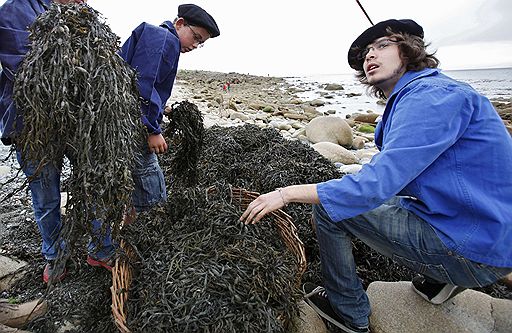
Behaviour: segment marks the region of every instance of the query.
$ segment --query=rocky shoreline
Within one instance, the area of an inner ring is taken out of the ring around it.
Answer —
[[[247,123],[256,125],[263,128],[270,127],[277,129],[286,138],[311,144],[313,148],[337,165],[342,173],[355,173],[378,152],[373,142],[374,137],[373,133],[379,114],[370,109],[363,112],[359,109],[347,110],[348,114],[346,119],[336,116],[334,110],[318,111],[319,108],[329,104],[329,100],[332,94],[343,95],[347,99],[356,96],[351,93],[345,93],[342,85],[333,82],[318,87],[320,98],[311,100],[301,100],[298,96],[302,89],[289,83],[284,78],[255,76],[244,74],[201,71],[179,70],[173,93],[168,104],[187,99],[196,104],[203,115],[205,127],[216,126],[239,126]],[[512,98],[508,101],[501,99],[492,102],[508,130],[512,136]]]
[[[343,119],[328,111],[322,112],[317,110],[330,103],[328,96],[334,94],[350,98],[342,86],[330,85],[319,86],[320,98],[312,100],[302,100],[297,97],[302,88],[291,85],[285,78],[253,76],[235,73],[222,73],[199,71],[180,71],[169,104],[187,100],[197,105],[203,116],[205,127],[216,126],[242,126],[246,124],[253,124],[262,128],[269,127],[275,128],[287,139],[301,141],[311,146],[334,163],[342,173],[355,173],[377,153],[372,132],[379,114],[373,111],[350,110],[349,118]],[[493,331],[509,331],[512,324],[509,314],[512,304],[509,297],[512,286],[512,274],[500,285],[505,299],[499,299],[477,290],[467,290],[448,304],[438,307],[428,304],[411,291],[409,282],[374,282],[367,288],[372,305],[372,327],[375,332],[442,332],[451,330],[468,332]],[[40,281],[40,273],[44,264],[40,254],[40,237],[34,222],[29,193],[22,190],[0,206],[0,256],[4,268],[0,278],[2,284],[2,298],[23,302],[45,294],[45,286]],[[110,288],[110,277],[76,260],[75,274],[53,291],[54,298],[62,297],[61,301],[66,304],[91,303],[94,307],[87,310],[88,319],[78,318],[78,325],[93,325],[87,320],[96,315],[105,320],[87,328],[93,331],[114,331],[115,327],[110,321],[110,294],[103,292]],[[21,186],[24,176],[15,177],[17,166],[15,155],[9,155],[9,147],[0,145],[0,184],[11,178],[13,182],[0,187],[0,197]],[[311,309],[301,302],[303,315],[296,332],[327,332],[323,323]],[[512,103],[502,99],[493,103],[512,135]],[[75,319],[63,315],[55,325],[62,328],[61,332],[74,329]],[[31,268],[21,274],[16,274],[21,264]],[[31,328],[37,331],[44,322],[35,322]],[[12,287],[19,278],[29,282]],[[397,300],[390,305],[389,299]],[[95,290],[89,291],[94,284]]]

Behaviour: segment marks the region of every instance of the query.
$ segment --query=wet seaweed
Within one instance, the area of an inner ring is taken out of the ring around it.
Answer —
[[[204,131],[202,114],[194,103],[186,101],[175,103],[171,105],[171,111],[168,116],[169,122],[164,134],[167,137],[171,138],[173,150],[170,165],[173,177],[173,182],[182,184],[187,187],[196,185],[198,180],[197,177],[197,165],[203,144]]]
[[[298,314],[297,302],[301,296],[298,286],[293,283],[297,269],[297,260],[288,250],[269,221],[253,226],[246,226],[238,221],[242,210],[223,194],[213,197],[206,195],[202,189],[191,188],[180,193],[175,193],[175,197],[184,195],[186,201],[193,200],[195,204],[189,207],[189,213],[178,220],[171,221],[165,216],[173,216],[173,206],[170,202],[159,215],[153,212],[142,217],[137,224],[128,226],[123,232],[126,239],[137,248],[141,259],[136,265],[139,269],[130,300],[129,327],[135,331],[170,332],[284,332],[289,320]],[[184,202],[178,197],[177,202]]]
[[[110,225],[115,236],[118,231],[125,207],[130,203],[133,186],[131,169],[137,145],[143,142],[140,118],[140,104],[135,72],[118,56],[119,39],[104,22],[99,13],[87,5],[59,5],[54,3],[48,10],[38,17],[30,29],[31,47],[17,72],[14,84],[14,97],[19,117],[23,119],[23,126],[14,146],[21,152],[24,164],[36,166],[38,173],[42,167],[50,163],[60,168],[64,155],[72,161],[71,173],[67,185],[69,196],[61,237],[71,245],[85,232],[92,237],[101,237]],[[93,232],[90,222],[95,219],[104,221],[101,230]]]

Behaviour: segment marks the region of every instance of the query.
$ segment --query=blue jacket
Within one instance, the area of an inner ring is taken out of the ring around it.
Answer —
[[[6,144],[10,144],[11,140],[14,136],[14,124],[16,116],[16,109],[12,97],[14,76],[21,62],[29,49],[28,28],[35,20],[37,16],[48,9],[52,0],[7,0],[0,8],[0,62],[2,66],[2,70],[0,73],[0,133],[2,141]],[[17,129],[21,129],[21,119],[18,119]]]
[[[440,73],[439,69],[425,69],[418,72],[409,71],[399,80],[387,102],[382,120],[376,128],[375,140],[380,152],[356,174],[318,184],[317,189],[320,201],[333,221],[339,221],[355,216],[377,207],[395,195],[412,196],[401,200],[401,205],[422,218],[430,224],[447,247],[466,258],[481,263],[501,267],[512,267],[512,140],[497,113],[487,98],[483,97],[466,84],[458,82]]]
[[[155,134],[161,133],[160,123],[163,117],[163,111],[166,103],[171,94],[177,70],[181,47],[177,33],[171,22],[166,21],[159,27],[146,23],[140,24],[132,33],[132,34],[123,45],[120,52],[121,57],[138,72],[138,81],[140,94],[143,99],[142,108],[142,122],[147,127],[148,133]]]

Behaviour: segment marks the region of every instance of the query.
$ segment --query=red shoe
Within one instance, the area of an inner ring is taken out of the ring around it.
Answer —
[[[59,268],[55,266],[55,261],[53,260],[48,260],[43,272],[43,280],[45,283],[49,283],[50,279],[52,282],[60,282],[64,279],[67,274],[67,270],[65,266],[64,267],[59,269]]]
[[[102,267],[108,270],[108,271],[112,271],[112,269],[115,264],[115,255],[110,258],[109,258],[102,260],[96,259],[89,255],[88,255],[87,259],[87,263],[92,266],[97,267]]]

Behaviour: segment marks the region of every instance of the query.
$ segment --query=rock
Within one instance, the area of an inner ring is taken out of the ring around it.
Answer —
[[[317,99],[310,101],[309,104],[314,107],[321,106],[325,105],[325,102],[321,100]]]
[[[322,142],[329,142],[347,147],[351,147],[353,142],[353,136],[351,127],[341,118],[333,116],[324,116],[313,119],[306,127],[306,134],[311,142],[315,143]]]
[[[358,164],[352,164],[348,165],[343,165],[339,167],[339,171],[344,174],[353,174],[357,173],[362,169],[362,165]]]
[[[272,113],[274,112],[274,108],[271,106],[266,106],[262,108],[262,111],[268,113]]]
[[[363,149],[365,144],[366,140],[365,138],[361,137],[358,136],[353,139],[352,148],[355,149]]]
[[[301,114],[288,112],[286,113],[284,113],[283,116],[290,119],[301,120],[307,120],[308,118],[308,116],[304,114]]]
[[[22,330],[17,328],[13,328],[2,324],[0,324],[0,333],[31,333],[30,331]]]
[[[232,99],[230,102],[229,100],[228,108],[235,111],[238,111],[238,109],[235,102]]]
[[[350,127],[354,127],[355,126],[355,122],[353,118],[347,118],[345,119],[344,119]]]
[[[302,129],[298,129],[297,131],[293,133],[292,137],[295,138],[299,138],[299,136],[301,136],[305,137],[305,132],[306,132],[305,128],[300,128]]]
[[[345,96],[350,98],[351,97],[355,97],[363,95],[360,93],[346,93],[346,94]]]
[[[232,120],[236,120],[238,119],[242,121],[246,121],[250,119],[249,116],[246,115],[242,113],[238,112],[232,112],[229,117]]]
[[[332,91],[343,90],[344,90],[344,87],[342,85],[338,84],[329,83],[324,86],[324,90]]]
[[[255,102],[249,104],[249,108],[250,108],[254,110],[261,110],[266,107],[266,105],[261,103]]]
[[[289,333],[328,333],[327,329],[323,321],[320,317],[308,304],[302,301],[298,304],[299,306],[300,315],[292,320],[292,328]]]
[[[413,291],[410,282],[374,282],[369,285],[367,292],[372,306],[372,314],[370,318],[371,332],[376,333],[407,333],[411,332],[420,333],[456,332],[460,333],[505,332],[512,332],[512,300],[495,299],[488,295],[472,290],[466,290],[443,304],[435,305],[427,302]]]
[[[0,290],[4,290],[8,289],[23,276],[24,273],[23,268],[28,264],[25,262],[20,260],[16,260],[5,256],[0,255]]]
[[[316,151],[329,160],[334,163],[339,162],[345,164],[354,164],[358,163],[358,161],[354,154],[345,148],[341,146],[331,142],[320,142],[315,144],[311,146],[313,147]]]
[[[371,125],[367,124],[363,124],[359,126],[358,125],[357,131],[364,133],[374,133],[376,128]]]
[[[2,299],[0,302],[0,323],[13,328],[19,328],[25,325],[29,321],[39,317],[43,315],[47,312],[48,308],[48,302],[37,299],[33,301],[21,304],[10,304],[8,300]]]
[[[366,114],[359,114],[354,117],[355,122],[356,121],[373,124],[375,123],[375,121],[379,115],[380,114],[372,113],[368,113]]]

